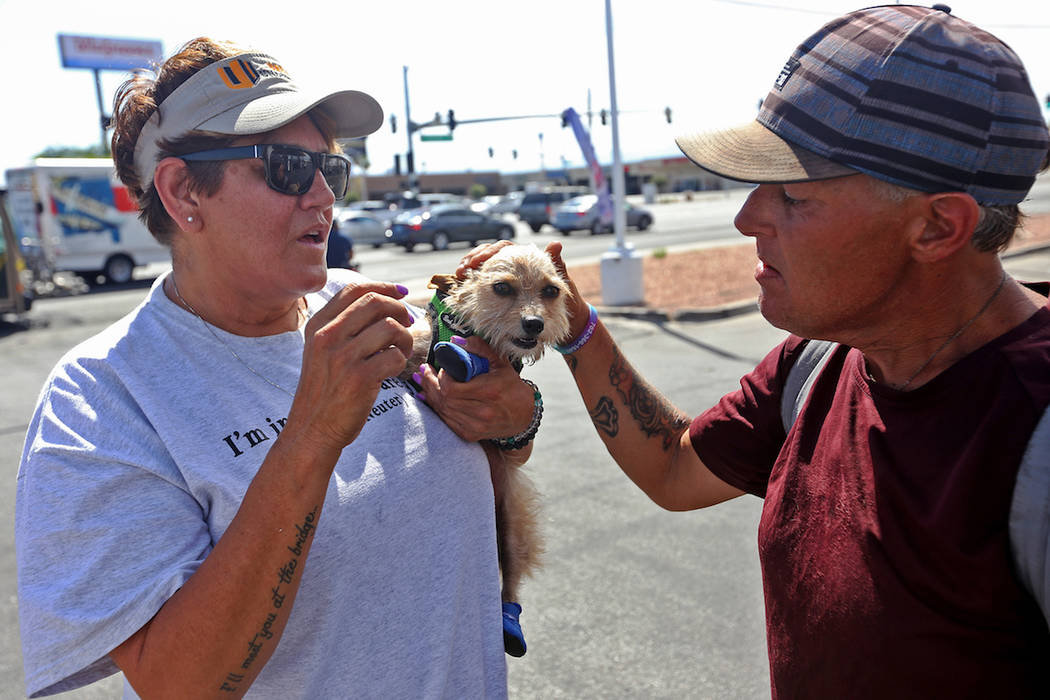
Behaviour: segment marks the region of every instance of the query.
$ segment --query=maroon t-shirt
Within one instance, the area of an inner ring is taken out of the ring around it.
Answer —
[[[766,605],[767,637],[774,697],[869,698],[934,697],[1050,697],[1050,634],[1041,612],[1014,575],[1008,536],[1008,516],[1016,474],[1027,441],[1050,398],[1050,309],[1044,307],[1025,323],[979,349],[916,391],[899,392],[869,381],[859,350],[838,346],[814,384],[808,401],[786,437],[781,421],[780,400],[787,373],[801,342],[792,336],[741,380],[741,388],[693,421],[692,445],[703,462],[724,481],[765,499],[758,535]]]

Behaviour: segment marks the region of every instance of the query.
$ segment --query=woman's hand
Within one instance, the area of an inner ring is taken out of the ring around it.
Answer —
[[[520,379],[515,369],[504,359],[497,356],[486,342],[477,336],[471,336],[462,345],[466,350],[487,359],[489,363],[489,371],[466,382],[456,381],[443,370],[437,371],[425,363],[416,374],[424,399],[456,434],[464,440],[473,441],[514,436],[526,430],[532,419],[534,403],[533,389]]]
[[[400,299],[408,292],[405,288],[391,283],[368,281],[348,284],[309,320],[306,326],[303,364],[299,383],[288,421],[288,427],[296,426],[310,442],[336,454],[357,437],[365,422],[384,379],[400,374],[412,350],[412,338],[408,328],[412,323],[411,315]]]

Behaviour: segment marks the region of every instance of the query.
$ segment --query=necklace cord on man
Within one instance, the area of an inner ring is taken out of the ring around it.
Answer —
[[[980,317],[988,310],[1005,285],[1007,274],[1003,271],[1002,276],[998,285],[993,293],[975,315],[967,321],[941,345],[937,348],[921,366],[902,384],[898,387],[893,387],[900,391],[904,391],[911,383],[915,379],[926,369],[935,358],[953,342],[957,339]]]

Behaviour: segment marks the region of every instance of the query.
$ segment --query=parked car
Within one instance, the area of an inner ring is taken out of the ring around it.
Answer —
[[[486,195],[480,199],[471,203],[469,208],[473,211],[484,214],[494,214],[493,208],[503,199],[498,195]]]
[[[393,221],[407,212],[412,212],[419,209],[426,209],[439,204],[460,204],[467,207],[465,198],[449,193],[416,193],[410,190],[406,190],[399,195],[388,194],[385,198],[390,208],[389,213],[384,217],[388,230],[391,226]]]
[[[440,204],[429,208],[410,211],[397,217],[388,233],[388,240],[402,246],[409,252],[419,243],[428,243],[436,250],[445,250],[451,242],[466,241],[473,245],[482,240],[491,239],[512,239],[515,235],[514,226],[506,221],[472,211],[466,206],[458,204]]]
[[[497,214],[518,214],[520,206],[524,197],[525,193],[521,191],[514,191],[502,196],[499,202],[495,204],[490,213]]]
[[[573,198],[560,205],[555,212],[552,223],[563,235],[568,235],[575,230],[590,230],[593,235],[614,230],[611,224],[603,225],[600,219],[598,208],[598,195],[590,194]],[[653,224],[653,216],[649,210],[635,206],[629,202],[625,204],[627,226],[635,228],[640,231],[644,231]]]
[[[365,200],[352,202],[346,205],[345,210],[355,210],[381,214],[389,210],[390,206],[387,202],[379,200]]]
[[[544,224],[551,223],[554,211],[562,203],[574,197],[583,195],[587,193],[587,188],[577,187],[556,187],[534,192],[527,192],[522,199],[518,209],[518,215],[520,220],[528,224],[534,233],[538,233]]]
[[[524,192],[517,191],[509,193],[505,195],[487,195],[480,200],[471,204],[471,209],[476,212],[494,215],[517,214]]]
[[[336,219],[339,229],[344,235],[349,236],[357,245],[370,245],[377,248],[387,242],[386,231],[390,226],[383,220],[372,214],[363,211],[348,209],[344,209],[338,214]]]

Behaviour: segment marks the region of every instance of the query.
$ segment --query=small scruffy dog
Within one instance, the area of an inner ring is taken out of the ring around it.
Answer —
[[[565,299],[570,291],[549,256],[533,245],[511,245],[503,248],[478,268],[467,272],[464,280],[451,275],[434,275],[429,286],[438,290],[428,309],[429,329],[418,323],[413,327],[414,350],[405,372],[409,375],[425,361],[433,362],[433,345],[455,334],[465,336],[476,334],[485,339],[495,352],[519,369],[523,364],[537,362],[548,346],[567,340],[570,329]],[[496,519],[504,608],[505,643],[509,654],[520,656],[526,652],[519,628],[511,638],[507,628],[507,606],[516,606],[522,576],[533,575],[543,548],[538,526],[539,497],[536,489],[520,467],[508,467],[502,450],[486,440],[483,445],[489,461],[496,502]],[[511,613],[517,626],[519,608]]]

